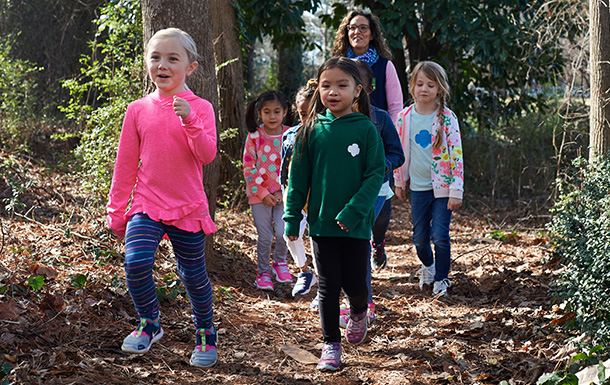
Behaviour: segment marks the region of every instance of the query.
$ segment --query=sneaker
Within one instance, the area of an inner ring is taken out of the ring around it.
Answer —
[[[291,282],[293,279],[293,277],[289,271],[287,267],[287,263],[285,262],[281,262],[275,263],[275,261],[272,265],[272,270],[275,276],[277,282]]]
[[[297,281],[293,288],[292,293],[293,296],[298,295],[304,295],[309,293],[311,288],[317,281],[316,275],[311,272],[300,272],[297,278]]]
[[[333,371],[338,370],[341,365],[341,359],[342,349],[340,343],[325,343],[323,347],[321,357],[317,365],[317,369],[323,371]]]
[[[435,267],[435,265],[433,264],[427,267],[426,266],[422,264],[422,266],[417,272],[418,275],[419,273],[419,286],[420,290],[423,290],[424,285],[429,285],[433,283],[434,283]]]
[[[348,343],[356,345],[362,342],[365,338],[367,334],[368,323],[366,315],[368,315],[366,311],[359,314],[355,314],[350,312],[349,320],[347,324],[345,337]]]
[[[257,275],[255,282],[256,285],[259,289],[273,291],[274,289],[270,273],[263,273]]]
[[[367,321],[369,326],[373,324],[374,323],[376,319],[375,308],[375,303],[371,302],[369,304],[368,302],[367,317]]]
[[[197,345],[194,350],[189,363],[193,366],[206,368],[213,366],[217,361],[217,349],[216,347],[218,339],[216,330],[202,328],[197,330],[196,335],[196,341]]]
[[[339,319],[341,328],[346,328],[349,321],[349,316],[350,312],[349,308],[349,304],[343,303],[340,306],[340,317]]]
[[[451,286],[451,282],[448,278],[442,279],[444,280],[434,282],[432,294],[435,296],[437,295],[445,297],[447,296],[447,289]]]
[[[121,348],[124,352],[140,354],[143,353],[148,352],[152,344],[160,339],[164,334],[163,330],[160,326],[160,324],[154,324],[152,320],[146,318],[142,318],[139,327],[125,338]]]
[[[377,244],[371,243],[374,251],[373,255],[371,259],[371,266],[374,271],[378,271],[386,267],[387,263],[387,256],[384,248],[385,242],[385,238],[381,244],[375,245]]]
[[[315,298],[311,301],[310,306],[309,305],[311,311],[317,310],[317,309],[319,306],[319,295],[317,292]]]

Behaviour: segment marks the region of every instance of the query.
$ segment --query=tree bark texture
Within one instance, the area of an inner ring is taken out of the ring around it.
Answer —
[[[293,103],[297,92],[300,87],[304,85],[303,72],[304,72],[303,57],[303,50],[301,44],[296,44],[291,47],[277,47],[278,53],[278,77],[279,91],[282,92],[289,102]]]
[[[590,112],[590,137],[589,160],[594,161],[598,155],[606,155],[610,147],[610,8],[607,0],[590,0],[589,4],[590,20],[590,68],[591,86],[590,99],[591,103]]]
[[[238,33],[236,11],[227,0],[210,0],[215,63],[218,68],[217,74],[218,82],[219,108],[218,115],[220,123],[219,132],[227,134],[221,135],[220,150],[220,164],[219,186],[228,183],[229,189],[235,191],[243,178],[241,167],[235,166],[232,160],[238,160],[242,158],[244,144],[248,133],[245,123],[245,93],[243,72],[242,49]],[[227,199],[232,198],[228,196],[220,199]]]
[[[218,96],[212,40],[212,27],[210,21],[210,8],[209,1],[189,0],[142,0],[142,10],[144,41],[148,41],[157,30],[172,27],[179,28],[190,34],[196,43],[199,56],[199,65],[195,72],[187,79],[188,86],[196,95],[209,101],[213,106],[216,113],[218,109]],[[219,169],[218,155],[213,162],[205,166],[203,172],[204,188],[208,198],[210,214],[213,220],[215,214]],[[206,240],[205,250],[207,263],[211,267],[217,264],[213,251],[213,236],[209,235]],[[217,132],[220,125],[216,117]]]

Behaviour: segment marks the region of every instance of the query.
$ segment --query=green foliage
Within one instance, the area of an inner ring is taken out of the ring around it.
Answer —
[[[451,89],[450,105],[460,119],[471,117],[476,123],[476,128],[485,133],[497,127],[501,123],[534,109],[541,111],[546,107],[545,95],[538,92],[539,85],[554,84],[563,69],[564,60],[558,46],[561,38],[572,37],[579,26],[562,19],[565,9],[574,5],[575,1],[548,3],[542,0],[529,1],[519,0],[495,0],[482,2],[477,0],[445,0],[430,2],[422,2],[383,0],[356,0],[355,5],[369,7],[377,15],[389,45],[395,49],[403,49],[403,41],[406,37],[411,66],[422,60],[434,60],[443,65],[448,71]],[[324,22],[337,27],[341,19],[349,10],[344,4],[334,3],[333,15],[323,16]]]
[[[87,281],[89,275],[79,274],[72,278],[71,283],[72,286],[78,289],[82,289],[85,285]]]
[[[232,0],[232,4],[237,11],[238,23],[242,34],[249,40],[261,39],[266,35],[271,36],[273,45],[277,47],[284,47],[308,43],[305,39],[305,25],[301,15],[306,11],[315,12],[320,3],[320,0],[297,0],[289,1],[267,0]]]
[[[114,0],[101,10],[101,16],[95,21],[98,27],[95,40],[90,43],[92,53],[81,58],[81,75],[64,82],[64,87],[69,89],[71,97],[69,103],[61,109],[82,127],[80,133],[80,144],[74,152],[80,163],[80,175],[84,187],[92,192],[99,202],[105,200],[109,190],[116,151],[123,119],[127,104],[142,96],[142,30],[140,2],[136,0]]]
[[[579,381],[575,373],[591,365],[597,365],[598,373],[598,380],[601,385],[610,385],[610,378],[606,377],[606,368],[602,362],[601,355],[598,353],[604,348],[599,345],[593,348],[588,352],[582,352],[577,354],[571,358],[566,369],[562,371],[558,371],[551,373],[546,373],[541,376],[536,383],[536,385],[578,385]],[[579,360],[581,362],[574,363]]]
[[[35,92],[37,85],[34,77],[40,69],[33,64],[25,60],[13,59],[11,53],[12,48],[9,41],[0,41],[0,128],[0,146],[27,150],[28,139],[32,137],[39,127],[36,122],[41,120],[37,113],[40,107]]]
[[[42,289],[42,287],[46,285],[44,281],[44,277],[41,275],[39,275],[35,277],[28,277],[28,286],[30,286],[34,291],[38,291]]]
[[[571,178],[571,184],[563,183],[559,186],[560,196],[552,211],[554,215],[552,221],[548,224],[554,247],[554,254],[562,263],[553,292],[567,312],[574,312],[574,319],[565,324],[566,328],[583,332],[591,337],[595,343],[607,345],[610,341],[610,266],[610,159],[602,156],[597,163],[589,164],[583,159],[577,159],[573,162],[580,169]]]
[[[10,196],[1,199],[6,211],[10,213],[18,212],[22,209],[26,208],[26,204],[22,200],[23,196],[29,191],[33,184],[32,180],[27,178],[26,171],[23,166],[12,157],[7,157],[0,165],[0,180],[4,180],[7,184],[10,190]]]
[[[2,364],[0,374],[0,380],[1,380],[12,371],[12,367],[8,362],[7,364],[6,362]],[[1,385],[8,385],[11,383],[7,380],[3,380],[0,384]]]
[[[181,283],[180,279],[176,277],[175,273],[172,273],[163,277],[164,286],[157,287],[156,292],[157,297],[160,302],[167,300],[172,300],[178,297],[178,295],[182,294],[186,296],[186,293]]]

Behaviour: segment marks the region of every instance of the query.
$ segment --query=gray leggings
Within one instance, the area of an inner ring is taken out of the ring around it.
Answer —
[[[273,240],[275,231],[275,251],[273,257],[273,262],[285,262],[287,255],[287,246],[283,236],[284,232],[284,222],[282,218],[284,213],[283,202],[274,206],[268,207],[261,203],[251,205],[252,214],[258,235],[257,244],[257,264],[258,274],[267,273],[271,273],[270,259]]]

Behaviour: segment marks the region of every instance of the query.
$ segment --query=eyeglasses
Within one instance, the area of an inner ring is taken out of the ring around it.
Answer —
[[[349,25],[347,26],[347,30],[350,32],[356,32],[358,29],[361,33],[365,33],[369,31],[371,26],[364,24],[361,25]]]

